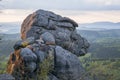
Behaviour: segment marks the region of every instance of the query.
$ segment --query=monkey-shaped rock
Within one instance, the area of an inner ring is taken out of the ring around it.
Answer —
[[[81,80],[88,80],[88,78],[86,77],[82,77],[82,76],[85,71],[82,67],[78,57],[81,56],[85,55],[89,46],[89,44],[86,39],[85,39],[78,34],[76,28],[78,25],[76,22],[66,17],[63,17],[54,13],[49,11],[39,10],[29,15],[23,22],[21,28],[21,36],[22,40],[18,41],[14,46],[14,50],[15,50],[11,55],[8,64],[8,73],[12,74],[16,79],[17,80],[23,80],[28,79],[28,80],[32,79],[37,80]]]

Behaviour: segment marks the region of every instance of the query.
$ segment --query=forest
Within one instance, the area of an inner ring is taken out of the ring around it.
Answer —
[[[91,79],[92,80],[120,80],[120,75],[119,77],[120,73],[119,71],[120,69],[120,37],[118,31],[120,31],[120,30],[108,30],[104,31],[79,31],[82,36],[86,37],[89,41],[91,46],[90,47],[88,52],[89,52],[88,54],[82,57],[80,57],[80,62],[81,60],[82,64],[86,71],[85,75],[89,75]]]
[[[86,38],[89,42],[90,43],[90,47],[87,54],[84,56],[79,58],[81,62],[83,67],[84,67],[86,71],[82,77],[87,76],[89,76],[91,80],[120,80],[120,71],[119,73],[120,67],[120,36],[118,32],[119,30],[113,30],[97,31],[92,31],[78,30],[78,34],[79,33]],[[0,74],[5,73],[6,71],[7,62],[10,52],[12,52],[12,47],[14,44],[19,38],[13,37],[16,36],[16,35],[19,36],[18,34],[13,34],[9,35],[5,34],[4,35],[0,35],[1,38],[0,43],[1,50],[2,54],[0,52]],[[110,34],[109,35],[109,36],[106,35]]]

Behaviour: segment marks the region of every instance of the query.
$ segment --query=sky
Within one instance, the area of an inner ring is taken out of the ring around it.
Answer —
[[[22,22],[27,15],[34,12],[35,10],[40,9],[49,10],[54,12],[63,16],[66,16],[71,18],[77,22],[80,23],[88,23],[105,21],[114,22],[120,22],[120,4],[120,0],[2,0],[0,3],[0,8],[2,13],[0,13],[0,22]]]

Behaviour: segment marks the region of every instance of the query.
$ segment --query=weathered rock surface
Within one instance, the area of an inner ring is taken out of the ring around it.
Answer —
[[[55,66],[56,64],[55,69],[56,75],[59,79],[60,77],[60,80],[80,80],[80,76],[81,78],[80,74],[81,76],[84,72],[84,69],[83,69],[77,56],[66,50],[59,46],[56,46],[55,50],[56,54],[56,62]]]
[[[6,74],[1,74],[0,76],[0,80],[15,80],[15,79],[12,75]]]
[[[86,54],[89,46],[89,44],[86,39],[85,39],[78,34],[76,30],[76,27],[78,27],[78,24],[74,21],[68,18],[64,17],[61,16],[49,11],[39,10],[31,14],[24,20],[22,25],[21,28],[21,36],[22,40],[18,41],[14,46],[15,51],[14,52],[10,57],[8,65],[8,73],[12,74],[16,79],[17,80],[33,79],[36,80],[82,80],[88,80],[88,78],[87,77],[83,77],[83,75],[85,72],[81,65],[79,60],[78,57]]]
[[[64,48],[70,51],[76,55],[78,56],[83,55],[86,53],[87,53],[87,48],[89,47],[89,43],[83,38],[78,34],[77,35],[76,27],[78,27],[78,24],[74,21],[70,19],[65,17],[61,17],[60,15],[57,15],[51,12],[42,10],[39,10],[34,13],[28,16],[24,21],[21,28],[21,38],[24,39],[32,36],[36,38],[37,39],[39,39],[41,35],[45,36],[42,38],[50,41],[54,43],[54,39],[56,44],[57,45],[62,46]]]

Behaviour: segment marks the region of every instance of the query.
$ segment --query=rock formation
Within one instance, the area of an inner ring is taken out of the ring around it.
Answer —
[[[74,21],[66,17],[63,17],[59,15],[53,13],[53,12],[41,10],[39,10],[31,14],[24,20],[22,25],[21,28],[21,39],[23,40],[18,41],[14,46],[14,50],[15,50],[10,56],[10,58],[8,62],[8,67],[7,69],[8,73],[13,75],[16,79],[17,80],[28,80],[32,79],[37,80],[88,80],[87,77],[83,77],[84,72],[85,72],[81,65],[80,61],[79,61],[78,57],[86,54],[89,46],[89,44],[86,39],[85,39],[78,34],[76,30],[76,27],[78,27],[78,24]]]

